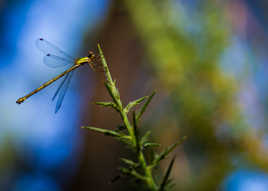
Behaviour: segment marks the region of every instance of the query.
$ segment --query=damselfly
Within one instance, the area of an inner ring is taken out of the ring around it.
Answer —
[[[30,97],[51,84],[57,80],[65,76],[62,82],[61,82],[52,99],[53,101],[57,96],[57,101],[55,111],[55,113],[57,113],[61,106],[65,95],[67,90],[70,83],[71,78],[75,69],[76,69],[83,65],[89,65],[93,70],[97,60],[97,58],[94,53],[90,51],[88,52],[88,56],[76,59],[75,59],[51,43],[47,41],[42,38],[36,40],[36,42],[37,48],[45,54],[44,59],[44,63],[48,66],[54,68],[66,66],[70,66],[70,68],[66,70],[62,73],[54,78],[46,82],[39,87],[23,97],[19,98],[16,102],[16,103],[20,104]]]

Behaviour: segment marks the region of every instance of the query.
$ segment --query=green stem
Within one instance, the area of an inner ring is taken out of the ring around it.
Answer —
[[[140,148],[139,157],[138,156],[139,160],[141,163],[144,170],[146,179],[146,183],[150,189],[154,191],[158,190],[158,188],[155,182],[152,174],[152,170],[150,166],[147,165],[146,160],[144,154]]]
[[[98,43],[98,47],[103,67],[107,82],[107,87],[112,98],[117,106],[118,110],[117,110],[120,114],[123,121],[128,131],[129,135],[131,138],[133,147],[137,150],[138,150],[138,159],[143,169],[145,177],[144,181],[145,181],[147,185],[150,190],[154,191],[158,190],[158,187],[154,180],[152,173],[152,168],[148,165],[147,164],[144,154],[141,148],[140,149],[140,144],[135,140],[138,140],[136,136],[138,136],[135,132],[133,127],[129,121],[126,110],[124,108],[121,101],[119,92],[116,87],[115,83],[113,80],[111,75],[107,64],[100,46]]]
[[[120,113],[122,119],[125,125],[126,126],[130,136],[133,138],[134,136],[134,132],[132,127],[129,121],[128,120],[127,114],[124,110],[120,97],[120,95],[117,89],[114,81],[113,80],[111,75],[105,58],[104,57],[102,50],[99,44],[98,43],[98,47],[100,54],[100,55],[102,62],[103,67],[107,82],[110,89],[110,92],[112,95]],[[132,142],[135,147],[136,143],[135,139],[132,139]]]
[[[132,143],[135,148],[137,145],[135,135],[134,129],[131,125],[128,119],[127,115],[123,109],[121,111],[120,109],[120,114],[125,126],[126,126],[129,134],[132,140]]]

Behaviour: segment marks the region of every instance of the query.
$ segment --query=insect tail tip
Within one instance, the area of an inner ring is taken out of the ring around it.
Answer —
[[[25,101],[25,98],[18,98],[20,99],[16,100],[16,103],[19,104],[20,104]]]

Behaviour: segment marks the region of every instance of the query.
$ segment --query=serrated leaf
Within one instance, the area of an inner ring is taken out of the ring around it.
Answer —
[[[162,160],[171,152],[187,138],[185,137],[184,136],[181,140],[165,149],[163,152],[156,156],[155,161],[154,159],[153,165],[157,165],[160,160]]]
[[[133,107],[134,107],[139,104],[147,98],[149,96],[145,96],[143,97],[138,99],[130,102],[125,108],[126,109],[124,109],[127,114]]]
[[[141,117],[146,110],[149,104],[156,93],[154,90],[153,93],[149,96],[147,100],[142,107],[140,111],[137,115],[138,116],[136,116],[138,121],[139,121]]]
[[[172,169],[176,156],[174,156],[171,161],[166,172],[163,180],[160,186],[160,187],[159,191],[164,191],[165,188],[168,182],[168,179],[170,175]]]

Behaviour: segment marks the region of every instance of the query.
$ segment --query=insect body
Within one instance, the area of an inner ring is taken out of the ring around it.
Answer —
[[[54,45],[47,41],[42,38],[41,38],[36,41],[36,43],[37,47],[44,53],[45,53],[44,59],[44,63],[48,66],[54,68],[65,66],[70,66],[70,68],[66,70],[62,73],[54,78],[46,82],[39,87],[23,97],[19,98],[16,102],[16,103],[20,104],[30,97],[51,84],[57,80],[63,77],[64,77],[63,81],[62,81],[54,95],[52,99],[53,101],[57,96],[57,101],[56,105],[55,114],[60,109],[63,100],[67,90],[70,83],[71,78],[74,71],[76,69],[83,65],[89,65],[93,70],[94,68],[94,62],[96,61],[96,57],[94,53],[90,51],[89,50],[88,56],[76,59],[75,59],[64,52]]]

